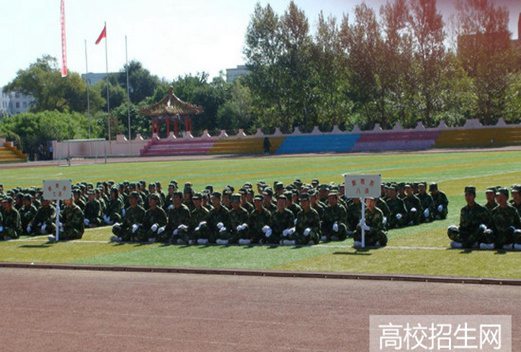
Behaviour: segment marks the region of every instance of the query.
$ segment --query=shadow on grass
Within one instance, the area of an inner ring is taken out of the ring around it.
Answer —
[[[363,256],[371,256],[372,254],[369,249],[360,249],[353,252],[343,252],[339,251],[331,253],[334,255],[344,255]]]
[[[19,248],[23,248],[38,249],[50,248],[51,246],[51,245],[47,243],[43,243],[41,244],[37,244],[39,245],[34,244],[34,245],[29,244],[25,245],[20,245]]]

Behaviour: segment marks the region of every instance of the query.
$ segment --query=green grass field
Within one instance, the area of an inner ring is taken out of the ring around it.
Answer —
[[[11,169],[0,169],[0,181],[6,189],[17,186],[41,185],[43,179],[70,178],[74,182],[108,180],[120,181],[129,180],[161,181],[164,186],[173,178],[180,183],[191,181],[196,189],[203,189],[208,183],[219,189],[229,184],[239,187],[245,182],[265,181],[270,184],[276,180],[288,183],[299,177],[306,182],[318,177],[322,183],[341,182],[343,173],[380,173],[385,181],[436,181],[449,198],[449,218],[445,221],[390,231],[388,248],[358,251],[351,248],[352,239],[341,243],[322,244],[311,247],[239,247],[199,246],[187,247],[156,244],[113,244],[108,242],[111,235],[109,228],[87,230],[82,240],[67,243],[47,244],[45,238],[25,238],[21,240],[0,243],[0,262],[61,263],[185,267],[230,268],[394,274],[423,274],[445,276],[509,278],[521,278],[520,253],[512,252],[448,250],[447,225],[458,222],[460,208],[464,205],[463,188],[470,183],[479,189],[478,202],[484,202],[484,190],[487,186],[521,184],[521,151],[481,151],[460,153],[409,153],[358,155],[220,159],[188,161],[128,163]]]

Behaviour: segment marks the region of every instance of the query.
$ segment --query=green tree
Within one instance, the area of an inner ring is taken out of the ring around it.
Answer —
[[[17,75],[13,81],[6,85],[6,91],[19,91],[24,94],[29,95],[35,98],[35,102],[30,111],[37,112],[48,110],[84,112],[87,110],[87,86],[78,73],[72,72],[66,77],[62,79],[56,58],[47,55],[38,59],[26,69],[18,71]],[[102,105],[104,101],[100,94],[90,91],[90,98],[91,109],[95,111]]]
[[[219,127],[227,130],[228,131],[234,131],[240,128],[251,131],[255,123],[253,115],[253,103],[250,89],[246,86],[242,84],[240,78],[232,84],[230,91],[230,97],[219,107],[217,115],[217,123]]]
[[[149,70],[145,69],[139,61],[132,61],[128,63],[129,88],[130,101],[135,104],[140,102],[153,95],[160,82],[159,78],[149,72]],[[126,67],[123,67],[117,76],[117,81],[119,84],[126,92],[127,88],[127,80]]]

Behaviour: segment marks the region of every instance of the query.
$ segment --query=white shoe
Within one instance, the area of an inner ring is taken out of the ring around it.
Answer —
[[[193,240],[189,240],[188,243],[188,245],[194,245],[195,243],[195,241]]]
[[[295,245],[296,243],[296,241],[294,240],[284,240],[280,241],[283,242],[280,244],[290,246],[292,245]]]
[[[521,244],[514,244],[513,246],[514,250],[519,251],[521,251]]]
[[[198,239],[197,242],[197,244],[202,245],[207,245],[209,243],[208,239]]]
[[[115,235],[113,235],[110,240],[112,242],[121,242],[122,239],[119,237]]]
[[[56,237],[54,235],[50,235],[47,237],[49,242],[54,242],[56,241]]]
[[[238,245],[249,245],[251,244],[251,240],[247,239],[239,239],[238,243],[240,244]]]
[[[362,246],[362,242],[358,241],[354,241],[354,243],[353,247],[356,248],[361,248]]]
[[[323,242],[327,242],[328,239],[327,236],[321,236],[321,239],[319,239]]]
[[[217,239],[216,242],[216,244],[221,245],[228,245],[229,243],[229,241],[227,240]]]
[[[450,244],[451,248],[454,249],[462,249],[463,247],[462,243],[461,242],[453,241]]]
[[[308,245],[313,246],[311,245],[315,245],[315,242],[312,240],[311,239],[308,243]]]
[[[484,243],[480,243],[479,249],[480,248],[482,250],[493,250],[495,248],[495,244],[491,243],[490,244]]]
[[[512,250],[513,248],[513,244],[507,244],[503,246],[503,250]]]
[[[156,242],[156,238],[149,238],[148,241],[150,243],[155,243]]]

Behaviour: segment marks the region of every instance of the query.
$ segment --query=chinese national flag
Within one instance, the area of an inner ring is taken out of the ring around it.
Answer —
[[[102,31],[97,39],[95,43],[96,45],[100,43],[103,38],[106,38],[106,25],[105,25]]]

